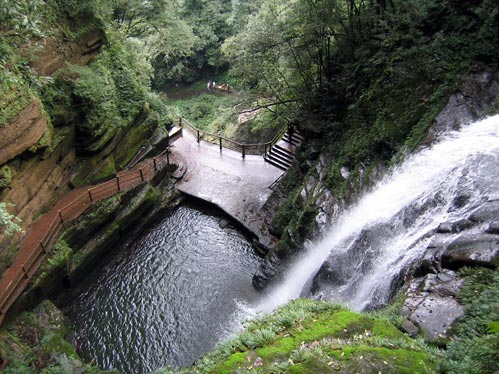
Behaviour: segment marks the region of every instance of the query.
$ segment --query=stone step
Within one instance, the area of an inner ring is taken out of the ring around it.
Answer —
[[[296,132],[294,132],[293,137],[294,138],[290,139],[289,133],[286,132],[282,138],[282,140],[295,146],[300,144],[303,140],[304,139],[302,135]]]
[[[271,153],[274,153],[292,162],[293,160],[294,162],[294,152],[291,151],[280,146],[276,144],[273,148],[272,147]]]
[[[265,156],[264,159],[265,161],[274,166],[284,171],[287,171],[289,167],[289,166],[284,165],[281,163],[272,158]]]
[[[272,151],[269,154],[268,152],[267,158],[271,159],[284,165],[288,167],[290,167],[292,164],[294,160],[286,157],[284,157],[281,155]]]

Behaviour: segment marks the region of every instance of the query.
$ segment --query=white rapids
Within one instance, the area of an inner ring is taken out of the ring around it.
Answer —
[[[304,289],[328,258],[332,267],[348,264],[348,268],[341,277],[342,269],[332,270],[340,275],[341,280],[322,295],[327,299],[347,304],[354,310],[363,310],[369,305],[382,305],[389,301],[391,284],[406,266],[423,255],[429,243],[425,234],[436,228],[441,222],[459,219],[482,200],[488,198],[478,189],[472,188],[471,196],[465,206],[456,208],[453,204],[457,189],[464,184],[473,187],[475,172],[487,173],[476,166],[469,167],[469,162],[479,156],[492,158],[492,167],[499,168],[499,114],[463,127],[460,131],[450,132],[436,144],[411,156],[359,200],[357,204],[341,214],[318,242],[311,244],[286,272],[281,282],[272,287],[255,308],[259,311],[268,312],[308,291]],[[495,188],[489,186],[489,190],[495,191]],[[361,242],[362,253],[358,250]]]

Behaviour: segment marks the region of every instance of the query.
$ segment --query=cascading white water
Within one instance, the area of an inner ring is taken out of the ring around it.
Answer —
[[[428,241],[424,235],[438,226],[440,222],[458,219],[475,207],[484,196],[479,190],[473,189],[465,206],[457,207],[453,203],[458,186],[473,185],[474,170],[469,171],[468,162],[478,155],[489,155],[493,160],[492,166],[499,169],[499,115],[465,126],[459,131],[448,133],[439,143],[412,156],[381,181],[354,206],[342,214],[319,242],[309,246],[303,255],[287,270],[282,282],[271,288],[256,308],[260,311],[269,312],[290,300],[299,297],[303,289],[328,258],[331,265],[335,277],[339,278],[338,283],[324,294],[325,298],[348,304],[355,310],[361,310],[370,304],[382,304],[389,301],[390,285],[403,268],[422,255],[427,247]],[[347,269],[342,268],[346,263]]]

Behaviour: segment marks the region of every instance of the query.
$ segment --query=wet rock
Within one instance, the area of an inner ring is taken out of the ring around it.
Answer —
[[[300,194],[302,199],[305,200],[308,196],[312,195],[312,197],[315,193],[318,185],[317,180],[313,177],[309,177],[305,184],[305,185]]]
[[[264,260],[262,264],[258,270],[254,275],[252,279],[252,283],[254,287],[258,290],[262,290],[268,285],[275,275],[281,263],[281,261],[277,255],[273,253]]]
[[[456,297],[464,282],[464,279],[455,278],[453,279],[446,274],[440,273],[437,277],[441,282],[434,285],[430,288],[431,292],[442,297]]]
[[[499,220],[497,220],[495,221],[490,223],[488,228],[486,231],[486,233],[492,234],[499,235]]]
[[[492,221],[495,221],[499,215],[499,201],[491,201],[483,204],[477,209],[469,216],[469,220],[473,222],[480,223]]]
[[[483,266],[491,268],[497,267],[499,263],[499,236],[490,234],[479,234],[475,235],[469,234],[467,235],[463,235],[454,240],[443,253],[441,259],[442,266],[449,269],[457,269],[463,266]]]
[[[455,272],[449,270],[445,270],[436,274],[430,274],[424,277],[416,278],[410,283],[407,293],[407,297],[399,313],[409,321],[405,323],[406,327],[405,331],[411,334],[416,333],[414,327],[419,328],[426,340],[430,342],[439,343],[445,343],[453,326],[463,314],[464,310],[455,299],[456,296],[463,284],[463,280],[457,277]],[[413,322],[413,327],[408,322]]]
[[[451,233],[452,231],[452,223],[450,222],[442,222],[444,223],[440,223],[437,229],[437,233]]]
[[[467,219],[463,219],[453,223],[453,231],[454,233],[458,233],[468,229],[472,227],[473,226],[473,222]]]
[[[455,299],[434,295],[426,297],[424,301],[420,303],[411,315],[410,319],[414,324],[420,328],[426,341],[434,343],[443,343],[448,339],[451,328],[464,314],[464,310]]]
[[[319,212],[315,219],[316,225],[320,228],[326,227],[328,221],[328,217],[326,213],[322,211],[320,212]]]
[[[419,328],[411,321],[407,319],[403,319],[405,320],[402,322],[401,329],[412,337],[415,338],[419,333]]]
[[[460,194],[453,199],[452,203],[453,207],[458,209],[466,205],[470,199],[472,197],[468,194]]]
[[[437,139],[439,135],[449,130],[458,128],[462,125],[471,122],[488,114],[491,107],[499,94],[499,71],[488,70],[477,74],[471,75],[465,79],[462,85],[461,90],[450,97],[446,106],[435,119],[434,124],[430,129],[426,138],[422,144],[430,144]]]
[[[432,237],[425,253],[414,266],[413,275],[416,277],[420,277],[426,275],[430,273],[437,273],[440,269],[440,259],[441,255],[445,250],[447,245],[446,243],[451,239],[446,235],[439,235]]]
[[[469,220],[465,219],[464,219],[454,222],[444,222],[439,225],[437,229],[437,233],[458,233],[463,231],[473,226],[473,222]]]

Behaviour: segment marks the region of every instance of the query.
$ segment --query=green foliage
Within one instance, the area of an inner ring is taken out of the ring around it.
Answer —
[[[443,373],[495,373],[499,368],[499,336],[494,328],[490,329],[490,326],[496,326],[499,319],[499,271],[482,268],[461,270],[461,275],[465,277],[465,283],[459,294],[459,300],[465,309],[465,314],[456,327],[455,332],[456,336],[449,345],[445,353],[445,359],[441,364]]]
[[[237,91],[230,94],[218,92],[206,92],[206,81],[201,81],[182,89],[172,90],[171,97],[167,103],[177,117],[181,116],[185,118],[197,127],[210,133],[216,134],[243,143],[252,143],[265,142],[271,140],[279,129],[283,126],[282,119],[276,118],[264,109],[260,110],[254,118],[241,124],[238,119],[240,111],[257,106],[258,102],[256,95],[245,91]],[[225,73],[211,77],[217,82],[231,82]]]
[[[14,206],[14,204],[10,204],[5,202],[0,202],[0,227],[4,232],[8,236],[18,232],[22,231],[22,228],[15,222],[20,222],[20,219],[13,214],[9,213],[6,209],[10,206]]]
[[[241,334],[229,341],[225,342],[214,351],[202,358],[194,367],[175,371],[175,373],[258,373],[262,374],[279,373],[289,373],[368,372],[435,373],[435,360],[433,354],[424,343],[410,339],[385,321],[347,311],[333,304],[308,300],[296,300],[270,314],[249,322]]]
[[[2,358],[9,360],[9,365],[1,372],[6,374],[61,373],[79,372],[82,368],[87,373],[101,373],[98,368],[87,365],[81,363],[73,347],[65,338],[69,330],[62,313],[49,301],[44,301],[31,312],[24,312],[0,332],[0,345],[2,349]]]
[[[66,241],[62,240],[58,240],[53,249],[52,252],[48,258],[41,266],[39,269],[39,276],[36,277],[34,284],[38,286],[45,287],[51,286],[48,284],[53,277],[57,277],[62,273],[66,272],[72,256],[73,254],[73,250]]]
[[[150,83],[148,73],[151,71],[143,67],[151,66],[139,58],[129,43],[121,39],[116,35],[108,35],[110,47],[104,51],[89,65],[84,67],[68,65],[57,77],[56,83],[52,90],[53,98],[48,100],[51,105],[52,116],[56,116],[58,111],[66,111],[70,92],[85,120],[77,122],[77,148],[86,153],[93,153],[103,148],[121,129],[130,124],[145,106]]]
[[[12,180],[12,173],[10,168],[8,165],[4,165],[4,166],[0,168],[0,190],[9,187]]]
[[[37,17],[37,12],[43,5],[43,0],[24,0],[20,1],[6,0],[0,0],[0,31],[2,31],[2,38],[6,38],[7,40],[16,42],[21,41],[25,41],[28,37],[41,35],[40,25],[40,21]]]
[[[14,119],[32,100],[32,96],[28,87],[22,83],[22,79],[11,73],[8,70],[4,70],[0,65],[0,128],[6,125],[10,121]]]

